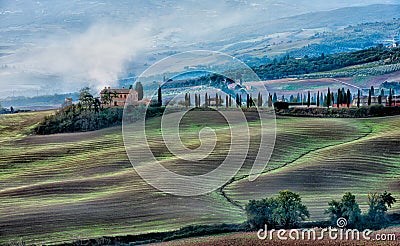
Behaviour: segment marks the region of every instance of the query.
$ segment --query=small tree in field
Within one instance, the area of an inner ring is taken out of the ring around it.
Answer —
[[[355,196],[353,195],[349,192],[348,192],[342,197],[341,201],[337,201],[333,200],[332,201],[328,203],[329,207],[325,212],[325,213],[330,215],[332,225],[335,226],[338,219],[342,217],[346,219],[348,223],[348,227],[354,227],[352,228],[359,226],[361,222],[361,211],[358,204],[355,199]]]
[[[277,227],[291,228],[295,226],[299,221],[304,220],[309,217],[309,212],[306,206],[301,203],[301,198],[298,193],[294,193],[288,190],[280,191],[277,197],[263,199],[258,201],[253,200],[249,202],[246,206],[246,211],[248,219],[248,222],[252,228],[263,228],[265,224],[271,227]]]
[[[280,191],[278,197],[276,197],[277,207],[274,211],[274,218],[278,225],[280,225],[286,228],[290,228],[296,225],[300,220],[304,220],[309,217],[309,212],[306,206],[301,203],[301,198],[298,193],[294,193],[288,190]]]
[[[385,192],[381,194],[376,193],[372,193],[368,194],[368,201],[369,209],[365,220],[368,228],[375,229],[379,229],[383,227],[387,224],[386,213],[389,207],[390,208],[396,201],[396,199],[389,193]]]

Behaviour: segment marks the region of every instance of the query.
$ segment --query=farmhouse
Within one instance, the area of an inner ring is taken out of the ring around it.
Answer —
[[[125,89],[123,86],[122,89],[118,88],[105,87],[100,93],[100,95],[101,101],[103,106],[124,106],[125,104],[126,99],[128,98],[129,94],[131,94],[132,99],[134,102],[138,101],[138,95],[137,91],[130,89]]]

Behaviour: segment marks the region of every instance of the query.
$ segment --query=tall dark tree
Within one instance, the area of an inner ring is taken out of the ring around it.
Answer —
[[[321,106],[320,105],[320,93],[319,90],[317,94],[316,103],[317,107]]]
[[[392,106],[392,102],[393,98],[392,93],[392,89],[390,89],[389,92],[388,103],[390,107]]]
[[[138,95],[138,100],[142,100],[144,96],[143,88],[143,84],[142,86],[141,82],[137,81],[139,82],[136,82],[135,89],[137,91]]]
[[[242,104],[242,95],[239,95],[239,105],[241,108]]]
[[[271,93],[268,98],[268,106],[270,109],[273,105],[273,99]]]
[[[329,108],[331,104],[331,96],[330,89],[328,86],[327,100],[327,107]]]
[[[351,93],[349,89],[347,91],[347,107],[349,108],[350,107],[351,97]]]
[[[230,93],[229,96],[229,107],[232,107],[232,97]]]
[[[215,96],[215,102],[217,108],[219,105],[219,98],[217,92]]]
[[[249,108],[250,102],[250,98],[249,94],[247,94],[246,103],[246,107]]]
[[[226,99],[225,97],[226,102],[225,105],[226,103],[226,108],[230,107],[229,106],[229,100],[228,102],[229,98],[227,94],[226,95]]]
[[[370,88],[368,98],[368,106],[372,105],[371,104],[372,96],[372,91]]]
[[[374,86],[371,86],[371,95],[374,96],[375,96],[375,91]]]
[[[337,105],[337,108],[339,108],[341,103],[341,91],[342,90],[338,89],[337,102],[336,101]]]
[[[206,108],[210,105],[207,104],[209,103],[208,100],[208,95],[209,94],[205,93],[205,106]]]
[[[320,100],[319,104],[321,105],[319,106],[323,105],[324,101],[324,97],[323,93],[320,93],[320,99],[318,100]]]
[[[158,91],[158,105],[161,106],[162,106],[162,91],[161,86],[159,86]]]
[[[358,89],[358,94],[357,103],[357,107],[360,108],[360,89]]]
[[[307,105],[307,107],[310,107],[311,101],[311,97],[310,99],[311,94],[310,96],[310,91],[308,91]]]

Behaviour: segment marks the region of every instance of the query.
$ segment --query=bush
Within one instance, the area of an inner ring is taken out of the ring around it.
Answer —
[[[324,212],[330,215],[331,223],[332,226],[336,226],[336,223],[339,218],[345,218],[347,221],[347,228],[355,228],[361,230],[368,229],[372,229],[377,230],[383,228],[388,225],[389,220],[385,217],[389,206],[390,208],[396,201],[391,194],[386,192],[381,194],[373,193],[368,194],[368,201],[369,209],[366,214],[362,214],[358,204],[355,199],[355,196],[348,192],[343,197],[341,201],[337,201],[333,200],[328,203],[330,207]]]
[[[266,225],[273,228],[279,227],[288,228],[292,228],[296,226],[300,220],[304,220],[309,217],[309,212],[306,206],[301,203],[301,199],[299,194],[290,191],[286,190],[284,191],[280,191],[278,196],[274,198],[268,198],[257,201],[252,199],[246,206],[246,211],[248,219],[247,221],[251,228],[262,228]]]

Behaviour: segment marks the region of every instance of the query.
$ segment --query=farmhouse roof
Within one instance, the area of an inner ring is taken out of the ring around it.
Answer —
[[[113,93],[115,92],[119,94],[129,94],[130,92],[130,90],[129,89],[121,88],[123,89],[119,88],[113,88],[107,87],[109,88],[105,88],[99,93],[103,93],[102,94],[106,92],[107,91],[111,92],[109,93]]]

